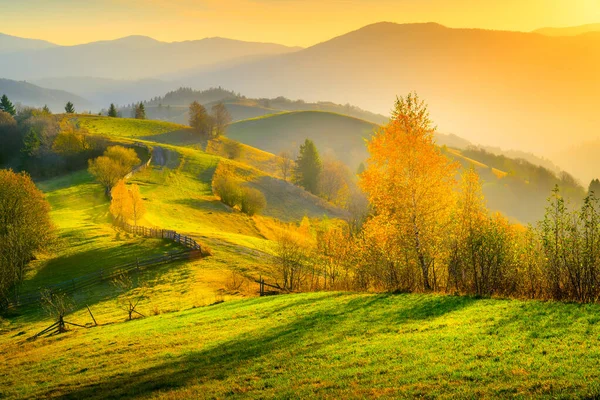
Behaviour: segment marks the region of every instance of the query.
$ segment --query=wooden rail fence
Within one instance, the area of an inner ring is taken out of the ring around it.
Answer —
[[[188,249],[183,250],[146,258],[136,259],[135,261],[99,270],[79,277],[19,294],[11,303],[12,307],[32,305],[39,303],[41,299],[41,291],[46,289],[56,293],[64,293],[71,294],[77,291],[95,286],[105,281],[113,279],[123,273],[137,272],[152,267],[177,261],[193,259],[202,257],[202,253],[198,250]]]

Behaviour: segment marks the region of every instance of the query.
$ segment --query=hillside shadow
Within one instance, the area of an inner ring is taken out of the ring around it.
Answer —
[[[222,381],[232,378],[237,378],[249,365],[259,361],[276,366],[290,362],[289,353],[293,348],[294,357],[299,357],[316,352],[321,348],[344,342],[349,335],[365,335],[372,327],[372,323],[366,319],[373,313],[381,315],[377,310],[390,301],[390,295],[368,296],[361,296],[346,303],[331,302],[330,299],[344,295],[335,293],[330,296],[300,300],[267,312],[270,318],[277,318],[278,313],[287,309],[309,304],[315,304],[315,311],[305,314],[292,322],[260,331],[255,331],[253,335],[244,334],[206,349],[185,354],[175,360],[125,375],[120,374],[96,383],[92,383],[59,396],[65,399],[94,398],[146,397],[156,391],[172,390],[186,386],[190,381],[200,385],[212,381]],[[453,301],[453,298],[433,297],[399,310],[400,316],[396,322],[434,318],[464,307],[471,302]],[[265,370],[264,378],[271,372]],[[436,305],[440,307],[441,311],[436,311]]]

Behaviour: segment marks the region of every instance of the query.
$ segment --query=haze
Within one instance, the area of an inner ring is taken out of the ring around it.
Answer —
[[[375,22],[386,21],[401,23],[434,21],[450,27],[477,28],[520,31],[531,31],[539,28],[582,25],[600,22],[600,3],[596,0],[558,0],[550,2],[543,0],[459,0],[455,1],[437,0],[334,0],[325,2],[313,0],[172,0],[119,0],[97,1],[51,0],[21,0],[16,2],[1,0],[0,5],[0,26],[3,33],[24,37],[39,38],[63,45],[70,45],[117,38],[134,34],[150,36],[163,41],[179,41],[218,36],[249,41],[274,42],[292,46],[310,46]]]

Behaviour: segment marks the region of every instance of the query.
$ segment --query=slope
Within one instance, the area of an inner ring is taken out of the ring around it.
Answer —
[[[535,30],[534,33],[537,33],[548,36],[575,36],[592,32],[600,32],[600,22],[595,24],[588,24],[579,26],[569,27],[556,28],[552,27],[543,28]]]
[[[25,339],[36,327],[27,327],[19,337],[15,328],[4,328],[0,340],[5,374],[0,374],[0,393],[8,398],[123,398],[127,397],[180,398],[445,398],[596,398],[600,393],[596,366],[600,351],[597,345],[600,328],[598,321],[599,306],[512,300],[477,299],[459,296],[322,293],[255,298],[154,316],[125,323],[115,323],[88,329],[77,329],[63,335],[31,341]],[[78,323],[86,320],[84,313],[73,317]]]
[[[13,103],[20,103],[27,106],[40,107],[47,105],[54,112],[63,112],[65,104],[69,101],[73,102],[78,111],[89,109],[93,105],[87,100],[74,94],[60,90],[47,89],[25,82],[21,82],[0,78],[0,95],[6,94]]]
[[[246,42],[221,38],[208,38],[200,40],[168,43],[141,36],[130,36],[124,38],[72,46],[62,46],[36,51],[30,51],[0,55],[0,62],[3,66],[3,76],[15,79],[39,79],[51,77],[81,76],[83,70],[85,75],[97,78],[124,79],[140,79],[154,77],[161,74],[174,72],[194,67],[205,67],[251,56],[266,56],[296,51],[298,49],[275,44]]]
[[[443,132],[460,132],[461,136],[476,143],[511,148],[518,144],[521,150],[547,154],[567,143],[575,143],[595,133],[600,123],[597,94],[600,88],[600,36],[592,34],[570,37],[548,37],[540,34],[469,29],[451,29],[435,24],[405,24],[380,23],[372,25],[295,53],[278,56],[264,62],[256,62],[210,72],[204,71],[188,78],[186,84],[198,87],[226,85],[254,97],[271,97],[280,95],[312,101],[325,98],[341,103],[349,103],[384,114],[398,96],[414,90],[429,104],[432,118]],[[573,99],[566,106],[563,98]],[[564,132],[573,132],[565,137]]]
[[[299,111],[267,115],[262,117],[245,120],[232,124],[228,130],[228,137],[257,148],[274,153],[286,150],[294,152],[299,145],[303,143],[306,138],[313,140],[323,156],[332,156],[346,163],[352,170],[356,170],[360,163],[368,158],[365,142],[376,128],[375,124],[362,120],[334,113],[313,111]]]
[[[43,40],[23,38],[6,34],[0,33],[0,54],[11,53],[20,51],[37,50],[49,48],[58,46],[54,44]]]

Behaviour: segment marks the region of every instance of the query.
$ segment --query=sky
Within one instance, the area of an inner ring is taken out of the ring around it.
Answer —
[[[198,39],[217,36],[250,41],[270,42],[306,47],[376,22],[386,21],[399,23],[418,22],[437,22],[450,27],[460,27],[528,31],[547,26],[560,27],[600,22],[600,0],[101,0],[0,0],[0,32],[17,36],[42,39],[63,45],[70,45],[117,38],[132,35],[145,35],[167,42]]]

